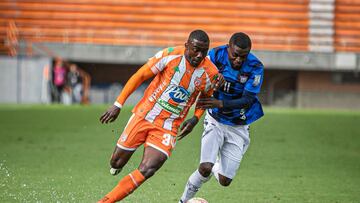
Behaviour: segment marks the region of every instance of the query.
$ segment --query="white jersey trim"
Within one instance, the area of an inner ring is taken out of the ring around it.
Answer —
[[[169,55],[167,56],[166,56],[162,58],[155,64],[151,67],[152,72],[155,74],[156,74],[162,71],[168,63],[172,60],[181,56],[182,55]]]

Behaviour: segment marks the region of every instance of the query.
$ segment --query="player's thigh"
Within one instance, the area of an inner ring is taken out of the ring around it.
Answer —
[[[152,125],[149,125],[149,129],[144,146],[145,146],[143,159],[139,167],[140,172],[147,178],[151,177],[163,164],[167,159],[167,158],[171,156],[172,151],[175,147],[176,143],[176,134],[168,130]]]
[[[221,150],[220,155],[220,173],[224,176],[231,179],[236,175],[236,171],[239,169],[241,161],[249,145],[250,141],[248,138],[248,134],[247,127],[242,127],[238,128],[234,127],[229,127],[229,128],[226,133],[224,143]]]
[[[144,149],[144,152],[142,160],[139,166],[139,171],[143,174],[145,178],[148,178],[154,175],[157,170],[162,167],[163,163],[164,164],[168,157],[168,154],[165,153],[157,147],[156,148],[152,147],[155,145],[146,145]]]
[[[125,150],[117,146],[116,145],[113,153],[111,157],[110,164],[112,167],[117,168],[121,168],[125,165],[126,165],[128,161],[131,157],[133,155],[134,151]]]
[[[215,163],[218,153],[220,149],[223,144],[224,133],[224,129],[221,129],[221,126],[217,125],[213,118],[211,118],[208,114],[205,118],[204,123],[204,131],[202,135],[201,144],[201,152],[200,163],[204,163],[207,162],[211,163]]]
[[[225,155],[227,153],[222,150],[220,153],[220,158],[219,162],[220,166],[219,167],[219,171],[220,175],[224,176],[227,178],[232,179],[235,177],[236,173],[240,166],[241,159],[242,157],[239,159],[235,159],[231,157],[229,157]]]

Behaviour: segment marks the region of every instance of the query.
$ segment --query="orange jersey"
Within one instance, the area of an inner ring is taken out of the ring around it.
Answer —
[[[212,85],[215,81],[217,77],[218,71],[215,65],[206,57],[197,68],[192,67],[190,63],[185,58],[184,54],[185,48],[183,47],[170,47],[159,52],[153,57],[143,66],[151,69],[152,73],[156,75],[144,93],[143,97],[137,105],[133,108],[133,113],[158,126],[170,131],[176,134],[178,128],[185,118],[190,108],[200,93],[205,96],[210,96],[212,93]]]

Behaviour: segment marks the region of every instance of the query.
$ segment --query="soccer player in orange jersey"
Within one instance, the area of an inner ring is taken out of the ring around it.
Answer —
[[[115,202],[121,200],[131,193],[147,179],[151,177],[164,163],[170,155],[172,150],[175,146],[177,133],[180,125],[186,117],[189,109],[195,101],[198,96],[203,97],[207,97],[211,95],[213,91],[213,86],[218,80],[218,70],[206,56],[209,48],[209,37],[203,30],[196,30],[191,32],[185,46],[173,47],[167,48],[159,52],[153,57],[134,74],[127,83],[115,102],[100,118],[101,123],[106,123],[113,122],[118,116],[122,106],[131,93],[146,80],[155,77],[146,90],[142,99],[133,109],[133,114],[129,120],[117,143],[110,162],[111,167],[110,172],[113,175],[118,174],[131,157],[134,152],[140,145],[144,144],[144,153],[139,167],[129,174],[122,178],[116,187],[98,202],[104,203]],[[196,108],[195,113],[195,121],[196,123],[204,111]],[[192,130],[186,127],[185,130]]]

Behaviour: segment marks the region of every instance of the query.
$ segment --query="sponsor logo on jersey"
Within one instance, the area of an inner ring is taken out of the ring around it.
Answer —
[[[156,100],[156,98],[157,94],[163,90],[166,84],[164,81],[163,81],[155,91],[150,95],[148,99],[149,99],[150,102],[152,102]]]
[[[190,93],[184,88],[180,86],[179,86],[174,85],[170,86],[167,92],[169,93],[170,98],[174,101],[178,103],[182,103],[188,101],[189,97],[190,97]]]
[[[169,104],[169,103],[162,99],[158,99],[157,103],[164,109],[169,112],[178,115],[181,113],[182,109],[182,108],[175,106],[171,104]]]

